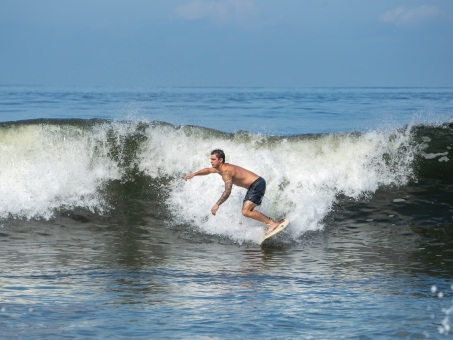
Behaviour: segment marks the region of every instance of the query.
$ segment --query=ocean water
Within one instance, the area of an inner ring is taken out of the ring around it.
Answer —
[[[0,86],[0,335],[6,339],[66,338],[211,339],[323,339],[342,338],[373,339],[445,339],[453,336],[453,88],[314,88],[292,89],[242,88],[107,89],[65,89],[36,86]],[[260,211],[275,218],[286,216],[292,221],[286,231],[264,248],[259,245],[265,227],[240,215],[244,189],[236,188],[214,217],[209,210],[222,193],[223,183],[218,175],[205,176],[183,181],[184,174],[209,166],[209,154],[213,148],[225,149],[227,161],[250,169],[265,178],[269,187]]]

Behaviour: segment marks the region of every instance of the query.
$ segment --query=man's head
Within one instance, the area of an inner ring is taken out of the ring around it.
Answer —
[[[225,155],[222,149],[216,149],[211,152],[211,162],[212,164],[213,160],[218,160],[218,163],[221,164],[225,163]],[[215,159],[213,159],[213,156],[215,156]]]

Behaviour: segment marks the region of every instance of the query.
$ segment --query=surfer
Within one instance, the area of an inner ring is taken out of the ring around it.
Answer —
[[[202,176],[210,174],[217,173],[221,176],[225,184],[225,188],[223,193],[220,198],[212,208],[211,213],[215,216],[221,204],[225,202],[229,197],[231,193],[233,184],[240,187],[248,189],[243,202],[242,213],[245,216],[267,224],[268,226],[267,234],[271,232],[281,224],[264,215],[258,211],[254,210],[256,206],[260,205],[266,189],[266,183],[263,178],[248,170],[236,165],[225,163],[225,154],[221,149],[216,149],[211,152],[210,161],[212,167],[202,169],[193,173],[188,174],[183,178],[187,180],[191,179],[195,176]]]

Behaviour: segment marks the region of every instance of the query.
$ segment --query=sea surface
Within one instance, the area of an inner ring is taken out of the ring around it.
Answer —
[[[55,88],[40,86],[0,86],[0,338],[7,339],[434,339],[453,338],[453,88],[155,88],[149,89]],[[223,192],[223,182],[218,175],[202,176],[184,182],[183,175],[210,166],[209,155],[213,148],[223,148],[227,161],[249,169],[267,179],[267,194],[259,210],[273,218],[288,217],[291,222],[287,229],[266,246],[259,246],[265,227],[240,215],[245,189],[236,188],[214,217],[209,211]]]

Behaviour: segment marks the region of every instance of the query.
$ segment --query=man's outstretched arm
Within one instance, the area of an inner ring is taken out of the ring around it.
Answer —
[[[202,169],[193,173],[188,174],[185,176],[184,177],[185,180],[191,179],[195,176],[201,176],[206,175],[217,172],[214,168],[204,168],[206,169]]]

